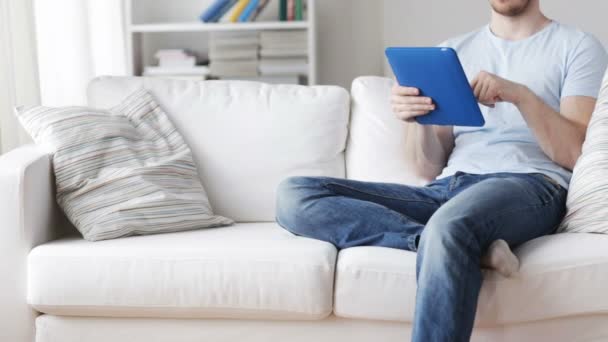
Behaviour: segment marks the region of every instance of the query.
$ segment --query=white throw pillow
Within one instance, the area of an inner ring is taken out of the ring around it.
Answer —
[[[162,110],[149,93],[142,89],[127,97],[121,104],[110,110],[100,110],[82,107],[51,108],[45,107],[19,108],[16,112],[21,122],[37,144],[42,145],[51,155],[56,179],[57,201],[71,221],[87,240],[95,241],[126,236],[180,231],[233,224],[231,219],[214,215],[198,175],[190,149]]]
[[[581,155],[574,169],[567,200],[567,214],[558,231],[563,232],[608,233],[608,72],[604,78],[597,104],[589,125],[586,138]]]
[[[409,163],[406,157],[405,143],[406,135],[406,124],[398,119],[391,109],[391,89],[394,83],[393,79],[381,77],[359,77],[353,83],[351,92],[352,100],[352,109],[350,129],[346,153],[347,178],[364,181],[396,183],[420,186],[427,182],[420,178],[412,171],[414,166]]]

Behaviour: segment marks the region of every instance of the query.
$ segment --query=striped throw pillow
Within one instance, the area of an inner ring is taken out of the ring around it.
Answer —
[[[214,215],[205,191],[198,176],[191,151],[179,133],[150,94],[142,89],[129,96],[121,104],[110,110],[102,110],[80,107],[53,108],[43,107],[20,108],[16,110],[18,118],[37,144],[41,145],[51,154],[56,180],[57,202],[86,240],[95,241],[127,236],[173,232],[233,224],[231,219]]]
[[[586,138],[581,155],[574,169],[567,200],[567,214],[559,229],[559,232],[608,233],[608,72],[604,78],[597,104],[589,125]]]

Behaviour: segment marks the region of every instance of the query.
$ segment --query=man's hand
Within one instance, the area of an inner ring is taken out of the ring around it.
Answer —
[[[399,86],[398,84],[392,87],[392,93],[391,102],[393,110],[399,119],[410,123],[413,122],[416,117],[428,114],[428,113],[436,108],[431,98],[420,96],[420,91],[416,88]]]
[[[525,93],[528,89],[524,86],[518,83],[512,82],[490,73],[483,71],[478,74],[478,75],[470,84],[479,103],[492,108],[499,102],[506,102],[518,105]]]

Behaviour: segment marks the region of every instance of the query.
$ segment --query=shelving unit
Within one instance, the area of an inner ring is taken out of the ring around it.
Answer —
[[[306,0],[307,10],[305,20],[301,21],[278,21],[271,17],[269,21],[261,21],[241,23],[205,23],[194,21],[199,13],[190,13],[193,15],[182,15],[186,21],[175,21],[175,13],[162,19],[158,14],[151,20],[139,11],[146,10],[146,5],[150,5],[149,0],[125,0],[125,13],[126,39],[129,64],[129,74],[136,76],[140,76],[146,61],[150,61],[150,51],[146,51],[145,42],[154,41],[154,37],[162,35],[166,39],[170,36],[172,41],[185,41],[189,39],[195,44],[194,48],[199,50],[207,49],[206,43],[209,33],[217,32],[254,31],[262,31],[269,30],[276,31],[303,30],[307,31],[308,41],[308,53],[307,57],[309,66],[308,75],[305,75],[309,85],[317,85],[317,59],[316,14],[315,0]],[[158,6],[174,6],[178,4],[188,8],[200,8],[201,13],[211,0],[206,3],[199,0],[174,0],[170,1],[154,2]],[[183,46],[183,48],[193,48],[192,46]],[[268,7],[266,11],[273,9]],[[279,0],[270,0],[276,2]]]
[[[131,33],[173,32],[203,32],[236,31],[265,30],[291,30],[308,29],[310,25],[306,20],[301,22],[261,22],[239,23],[213,23],[209,24],[196,22],[188,23],[172,23],[150,24],[132,25],[130,29]]]

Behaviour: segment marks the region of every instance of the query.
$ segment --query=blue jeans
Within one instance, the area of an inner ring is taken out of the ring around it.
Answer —
[[[330,242],[340,249],[358,246],[381,246],[418,252],[416,269],[418,286],[412,342],[469,341],[472,332],[482,277],[479,260],[493,241],[503,239],[513,247],[535,238],[553,233],[565,213],[566,190],[553,180],[541,174],[517,174],[507,173],[476,175],[458,172],[454,176],[435,181],[424,187],[414,187],[397,184],[375,183],[320,177],[295,177],[287,179],[279,186],[277,202],[277,222],[286,229],[298,235]]]

